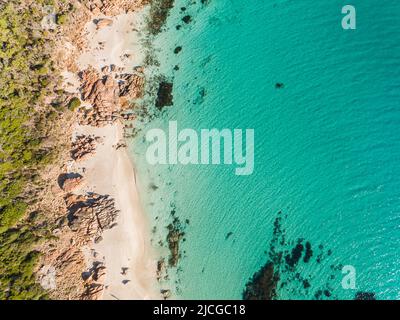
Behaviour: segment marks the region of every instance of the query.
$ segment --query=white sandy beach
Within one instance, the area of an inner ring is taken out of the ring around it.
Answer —
[[[85,182],[80,192],[93,192],[104,195],[108,195],[115,200],[116,209],[120,211],[116,222],[116,226],[109,230],[104,231],[102,240],[91,248],[91,252],[87,254],[88,260],[88,267],[93,260],[104,262],[106,269],[106,274],[102,299],[161,299],[160,291],[157,285],[156,276],[156,256],[151,246],[150,239],[150,229],[146,216],[142,210],[136,185],[134,169],[126,148],[114,148],[118,143],[123,141],[123,125],[119,123],[102,127],[76,126],[74,136],[83,134],[101,137],[102,141],[97,147],[94,155],[82,162],[71,164],[72,168],[77,172],[81,172],[84,177]],[[81,71],[90,66],[100,71],[104,66],[114,65],[123,72],[131,72],[135,66],[139,66],[143,57],[139,50],[138,29],[143,13],[124,14],[116,17],[96,17],[87,24],[85,35],[88,41],[87,50],[81,54],[77,62]],[[100,18],[113,19],[113,24],[97,30],[94,21]],[[66,80],[71,80],[71,76],[65,73]]]
[[[96,256],[88,256],[88,262],[95,260],[104,262],[106,269],[105,289],[103,293],[103,299],[156,299],[160,297],[157,289],[155,276],[156,264],[156,258],[152,253],[150,241],[150,230],[145,216],[141,208],[135,181],[134,169],[125,148],[116,150],[115,146],[122,140],[122,125],[109,125],[102,128],[83,126],[78,126],[75,133],[102,137],[103,141],[98,146],[94,155],[85,161],[79,164],[79,172],[84,168],[85,185],[82,191],[108,195],[115,199],[116,208],[120,211],[116,222],[117,226],[103,232],[103,240],[93,246]],[[126,268],[126,272],[122,271]]]
[[[88,40],[89,38],[87,51],[82,53],[78,60],[79,65],[83,70],[89,66],[95,67],[99,72],[103,66],[114,65],[125,70],[123,72],[132,72],[134,67],[140,64],[144,60],[144,55],[139,42],[140,33],[139,28],[144,21],[147,11],[145,8],[141,12],[136,12],[118,15],[114,17],[100,16],[94,18],[94,20],[99,19],[109,19],[113,21],[111,25],[98,29],[93,21],[86,25],[85,35]]]

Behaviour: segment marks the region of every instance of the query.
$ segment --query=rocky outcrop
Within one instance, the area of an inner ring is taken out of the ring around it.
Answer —
[[[64,164],[48,173],[48,181],[53,182],[42,192],[44,200],[40,201],[37,206],[38,212],[46,211],[47,216],[43,224],[47,224],[52,233],[48,235],[48,240],[41,243],[39,249],[43,253],[37,275],[39,283],[48,290],[51,299],[97,299],[101,296],[104,286],[105,265],[96,261],[88,271],[88,258],[86,249],[90,249],[93,241],[100,241],[104,230],[113,228],[118,212],[115,207],[114,201],[107,196],[92,193],[81,195],[74,194],[84,181],[83,177],[67,172],[78,167],[70,160],[81,161],[94,153],[99,140],[95,137],[81,136],[72,141],[72,150],[62,150],[62,159],[58,162]],[[93,69],[81,71],[77,62],[80,54],[88,49],[88,39],[85,35],[87,22],[94,21],[98,29],[110,27],[113,23],[111,18],[117,15],[135,11],[147,4],[149,0],[85,0],[63,5],[63,12],[68,12],[68,21],[56,35],[61,37],[54,56],[55,68],[79,75],[81,80],[80,96],[72,99],[70,93],[65,100],[60,101],[60,105],[68,105],[75,117],[60,117],[60,126],[66,141],[61,145],[70,146],[72,132],[66,129],[75,127],[76,120],[82,125],[102,126],[118,120],[134,120],[133,115],[122,112],[127,110],[131,100],[141,97],[144,84],[143,70],[138,69],[132,74],[117,74],[123,72],[121,67],[110,65],[100,72]],[[74,97],[78,85],[73,85]],[[76,10],[67,10],[72,4]],[[95,260],[100,259],[94,255]],[[61,121],[67,122],[67,126]]]
[[[91,240],[96,242],[101,240],[101,236],[104,230],[112,228],[116,219],[118,212],[115,208],[114,200],[106,196],[91,193],[83,196],[70,194],[65,197],[66,204],[68,212],[68,225],[72,231],[77,233],[77,236],[86,241]]]
[[[122,109],[126,109],[129,105],[129,101],[143,97],[144,87],[145,82],[143,74],[123,74],[118,77],[119,83],[120,100],[120,104]]]
[[[93,85],[89,82],[89,86],[84,88],[85,90],[83,96],[85,100],[90,102],[93,107],[99,109],[101,112],[103,108],[110,111],[117,111],[117,107],[119,94],[119,88],[118,84],[112,76],[105,76],[95,81],[97,82],[93,83]]]
[[[80,125],[103,126],[112,123],[119,119],[128,120],[126,121],[134,120],[134,116],[131,114],[122,113],[131,107],[130,102],[135,99],[143,97],[144,86],[145,82],[143,74],[139,72],[134,74],[121,74],[123,75],[114,74],[112,68],[103,68],[103,74],[99,74],[96,70],[88,69],[81,73],[82,87],[81,86],[82,100],[90,105],[90,108],[79,108],[78,117]]]
[[[108,16],[115,15],[134,11],[140,8],[149,3],[149,0],[117,0],[113,1],[99,0],[89,0],[84,2],[86,6],[94,15],[103,14]]]
[[[106,269],[103,263],[95,260],[92,265],[88,270],[87,265],[88,257],[84,255],[82,248],[87,247],[93,241],[98,241],[101,237],[103,231],[113,227],[117,213],[114,206],[114,201],[108,197],[95,194],[79,195],[68,194],[64,198],[64,203],[67,215],[59,218],[55,223],[56,227],[52,233],[58,238],[52,242],[47,243],[43,249],[46,253],[43,263],[38,273],[38,281],[49,290],[51,291],[51,296],[56,299],[93,300],[100,298],[104,288],[104,278]],[[97,259],[95,254],[92,256]]]
[[[119,85],[112,76],[108,75],[101,77],[93,69],[89,69],[82,72],[81,75],[83,85],[81,89],[83,101],[87,102],[92,106],[89,108],[80,108],[78,115],[80,124],[82,125],[103,126],[114,122],[119,116]]]
[[[69,173],[65,173],[60,175],[58,179],[61,189],[65,192],[71,192],[76,189],[81,185],[83,181],[83,177],[81,175],[72,173],[68,174]]]
[[[84,283],[81,275],[86,266],[86,260],[81,248],[77,245],[76,236],[70,229],[61,222],[59,228],[54,231],[54,234],[57,235],[57,240],[55,239],[44,247],[45,253],[43,264],[38,273],[38,279],[41,284],[46,286],[47,290],[50,290],[52,299],[66,299],[70,300],[81,299],[84,289]]]
[[[105,19],[97,19],[93,22],[96,24],[96,27],[98,30],[103,28],[106,27],[111,26],[113,24],[113,20],[104,18]]]
[[[100,143],[102,139],[99,137],[97,137],[81,135],[82,136],[78,136],[72,144],[71,156],[73,160],[77,161],[81,161],[85,160],[88,156],[93,155],[95,152],[96,147],[97,143]]]
[[[82,300],[98,300],[101,295],[104,288],[104,280],[106,273],[106,268],[103,263],[96,261],[90,269],[82,274],[82,277],[84,281],[84,290],[81,297]]]

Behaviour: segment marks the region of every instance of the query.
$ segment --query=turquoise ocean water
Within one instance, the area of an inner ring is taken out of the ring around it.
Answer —
[[[247,281],[266,261],[273,230],[273,223],[279,211],[284,217],[282,222],[288,242],[303,238],[313,246],[314,259],[308,263],[299,263],[295,272],[309,280],[310,287],[306,290],[289,275],[282,274],[289,284],[278,289],[278,299],[312,299],[320,288],[329,288],[330,298],[352,299],[357,291],[374,292],[378,299],[397,299],[400,294],[400,1],[351,0],[357,11],[357,30],[341,29],[341,9],[348,1],[264,0],[211,0],[206,3],[178,0],[167,21],[166,30],[155,39],[154,46],[160,65],[156,71],[174,81],[174,105],[163,112],[162,116],[148,124],[132,145],[132,155],[139,174],[138,178],[143,203],[155,227],[154,243],[163,238],[173,210],[181,221],[189,220],[181,247],[182,255],[178,270],[171,271],[170,285],[178,286],[176,294],[181,298],[240,299]],[[232,166],[149,166],[144,157],[146,145],[143,139],[146,130],[153,127],[168,128],[168,120],[177,120],[179,128],[253,128],[255,132],[255,169],[251,176],[235,176]],[[357,273],[355,290],[344,290],[341,285],[340,265],[353,265]],[[188,25],[180,20],[189,14],[192,20]],[[173,53],[176,46],[183,47],[179,54]],[[275,83],[282,83],[284,88],[276,89]]]

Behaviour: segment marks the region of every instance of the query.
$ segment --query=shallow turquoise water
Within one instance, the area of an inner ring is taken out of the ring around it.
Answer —
[[[299,265],[298,272],[311,281],[311,288],[306,291],[298,288],[296,281],[277,291],[280,299],[309,299],[329,281],[330,292],[337,298],[351,299],[357,291],[373,291],[379,299],[397,299],[400,286],[399,264],[400,260],[400,105],[400,2],[392,0],[383,3],[377,0],[351,1],[357,10],[357,30],[347,32],[341,28],[341,1],[264,1],[212,0],[205,6],[198,3],[189,5],[187,1],[177,1],[168,20],[167,30],[154,42],[161,66],[156,70],[174,80],[174,105],[146,128],[155,127],[167,128],[169,120],[177,120],[180,128],[255,128],[255,170],[252,176],[237,177],[230,166],[150,166],[145,162],[143,132],[135,141],[133,155],[138,168],[142,199],[158,230],[154,242],[165,237],[165,225],[169,222],[171,210],[176,206],[176,214],[182,221],[189,219],[178,273],[171,281],[178,281],[178,295],[183,298],[240,299],[247,280],[266,262],[275,217],[279,211],[288,216],[283,221],[287,239],[304,238],[312,243],[316,256],[319,243],[333,251],[320,262],[314,261]],[[354,265],[357,272],[357,290],[345,290],[341,286],[342,274],[331,265]],[[189,25],[182,23],[181,18],[189,13],[193,20]],[[179,54],[172,53],[177,45],[183,48]],[[274,88],[277,82],[285,84],[283,89]],[[150,192],[150,183],[159,188]],[[182,6],[188,7],[185,13],[180,10]],[[176,31],[177,23],[183,26]]]

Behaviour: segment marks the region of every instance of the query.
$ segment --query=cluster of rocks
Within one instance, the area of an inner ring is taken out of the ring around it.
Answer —
[[[72,173],[64,173],[59,176],[58,181],[60,186],[63,191],[68,193],[71,192],[81,186],[83,182],[83,178],[81,175]]]
[[[65,164],[61,175],[58,167],[51,173],[51,181],[58,179],[58,185],[51,184],[51,193],[58,200],[49,204],[49,209],[54,215],[51,220],[54,224],[53,232],[54,238],[43,243],[40,251],[44,253],[38,278],[43,287],[51,291],[51,298],[64,299],[96,299],[100,297],[104,288],[104,277],[106,270],[103,263],[95,262],[91,268],[87,269],[87,256],[83,249],[93,241],[100,241],[104,230],[109,229],[116,225],[117,210],[113,199],[107,196],[91,193],[76,195],[84,191],[80,188],[85,181],[84,177],[74,173],[69,173],[70,160],[79,161],[84,159],[95,152],[99,138],[91,136],[80,136],[73,142],[70,154],[65,154]],[[76,10],[67,13],[70,23],[63,25],[61,42],[67,41],[54,50],[57,69],[78,73],[81,80],[80,97],[71,98],[73,94],[66,94],[58,98],[57,105],[68,105],[70,110],[76,112],[77,119],[80,124],[100,127],[118,120],[134,120],[133,114],[128,114],[131,100],[141,97],[144,89],[144,77],[142,68],[137,68],[129,74],[122,68],[111,65],[99,72],[91,68],[81,72],[77,63],[78,56],[88,48],[88,40],[85,36],[87,23],[92,20],[98,29],[111,27],[114,21],[108,18],[121,14],[136,11],[150,0],[80,0],[73,3]],[[115,148],[123,148],[123,144],[118,144]],[[50,191],[46,190],[46,194],[43,198],[52,198],[46,196]],[[105,43],[99,43],[101,48]],[[65,145],[71,142],[66,140]],[[76,120],[72,118],[63,120]]]
[[[82,275],[84,282],[84,290],[81,297],[82,300],[97,300],[101,295],[104,288],[104,280],[106,273],[106,268],[102,262],[95,261],[93,265],[88,271],[83,273]]]
[[[108,196],[91,193],[80,195],[72,193],[84,183],[84,178],[78,173],[69,172],[60,174],[58,178],[59,187],[64,191],[64,207],[67,213],[58,219],[54,234],[60,237],[62,244],[59,249],[51,248],[48,253],[48,266],[39,276],[40,283],[52,290],[53,294],[58,294],[59,287],[68,292],[71,299],[92,300],[99,299],[104,289],[104,279],[106,268],[102,262],[95,261],[90,269],[82,274],[81,283],[77,285],[76,273],[81,274],[82,270],[86,270],[86,259],[81,249],[93,241],[95,243],[101,240],[104,230],[115,227],[118,211],[115,207],[115,201]],[[89,154],[94,152],[95,146],[99,139],[92,136],[79,136],[76,140],[71,155],[75,160],[83,158]],[[62,270],[62,278],[56,274]],[[57,270],[57,272],[50,272],[46,270]]]
[[[105,0],[88,0],[84,2],[86,6],[93,14],[98,15],[103,14],[108,16],[110,15],[114,15],[131,12],[149,3],[149,0],[117,0],[113,1]]]
[[[185,223],[181,222],[179,218],[175,216],[175,208],[171,212],[173,219],[172,223],[167,226],[168,232],[166,239],[169,251],[169,257],[162,257],[157,261],[156,278],[159,283],[163,286],[164,281],[169,281],[169,268],[177,268],[181,254],[180,242],[184,240],[185,233],[184,230],[189,223],[189,220],[185,220]],[[160,293],[164,300],[171,298],[172,294],[171,289],[167,288],[161,288]],[[158,187],[154,185],[149,186],[154,190]],[[163,246],[163,241],[159,241],[159,245]]]
[[[119,90],[118,83],[110,76],[99,77],[96,71],[89,69],[81,72],[82,86],[81,90],[82,94],[82,100],[91,104],[91,108],[88,109],[84,108],[80,108],[78,114],[79,118],[79,122],[81,125],[102,126],[113,122],[118,118],[119,112],[118,104],[119,100],[118,92]]]
[[[143,96],[145,82],[144,77],[142,73],[142,69],[138,69],[141,73],[129,74],[123,74],[115,77],[119,80],[119,92],[121,108],[124,110],[129,107],[129,101],[136,99],[142,98]]]
[[[71,230],[77,234],[77,238],[79,238],[83,241],[94,240],[95,243],[102,239],[102,234],[104,230],[110,229],[116,225],[115,221],[119,212],[115,207],[115,203],[113,199],[108,196],[91,193],[84,195],[79,195],[69,194],[64,197],[68,212],[68,225]]]
[[[118,119],[130,120],[134,120],[134,114],[124,113],[129,107],[129,102],[134,99],[141,97],[144,89],[144,78],[143,74],[139,72],[134,74],[114,74],[107,69],[103,69],[103,75],[91,68],[80,73],[82,84],[81,90],[82,96],[82,100],[90,104],[91,108],[80,108],[78,111],[78,120],[81,125],[89,125],[99,127],[113,123]]]
[[[58,298],[64,297],[70,299],[80,299],[84,288],[81,285],[81,278],[77,276],[80,275],[82,271],[86,267],[85,258],[80,248],[76,247],[73,242],[65,242],[62,251],[56,250],[49,253],[49,257],[51,266],[55,271],[51,281],[54,281],[53,294],[58,294]]]
[[[73,160],[77,161],[81,161],[86,159],[89,156],[95,153],[96,147],[97,144],[101,142],[102,138],[98,137],[81,135],[81,136],[76,137],[75,141],[72,144],[71,156]]]

